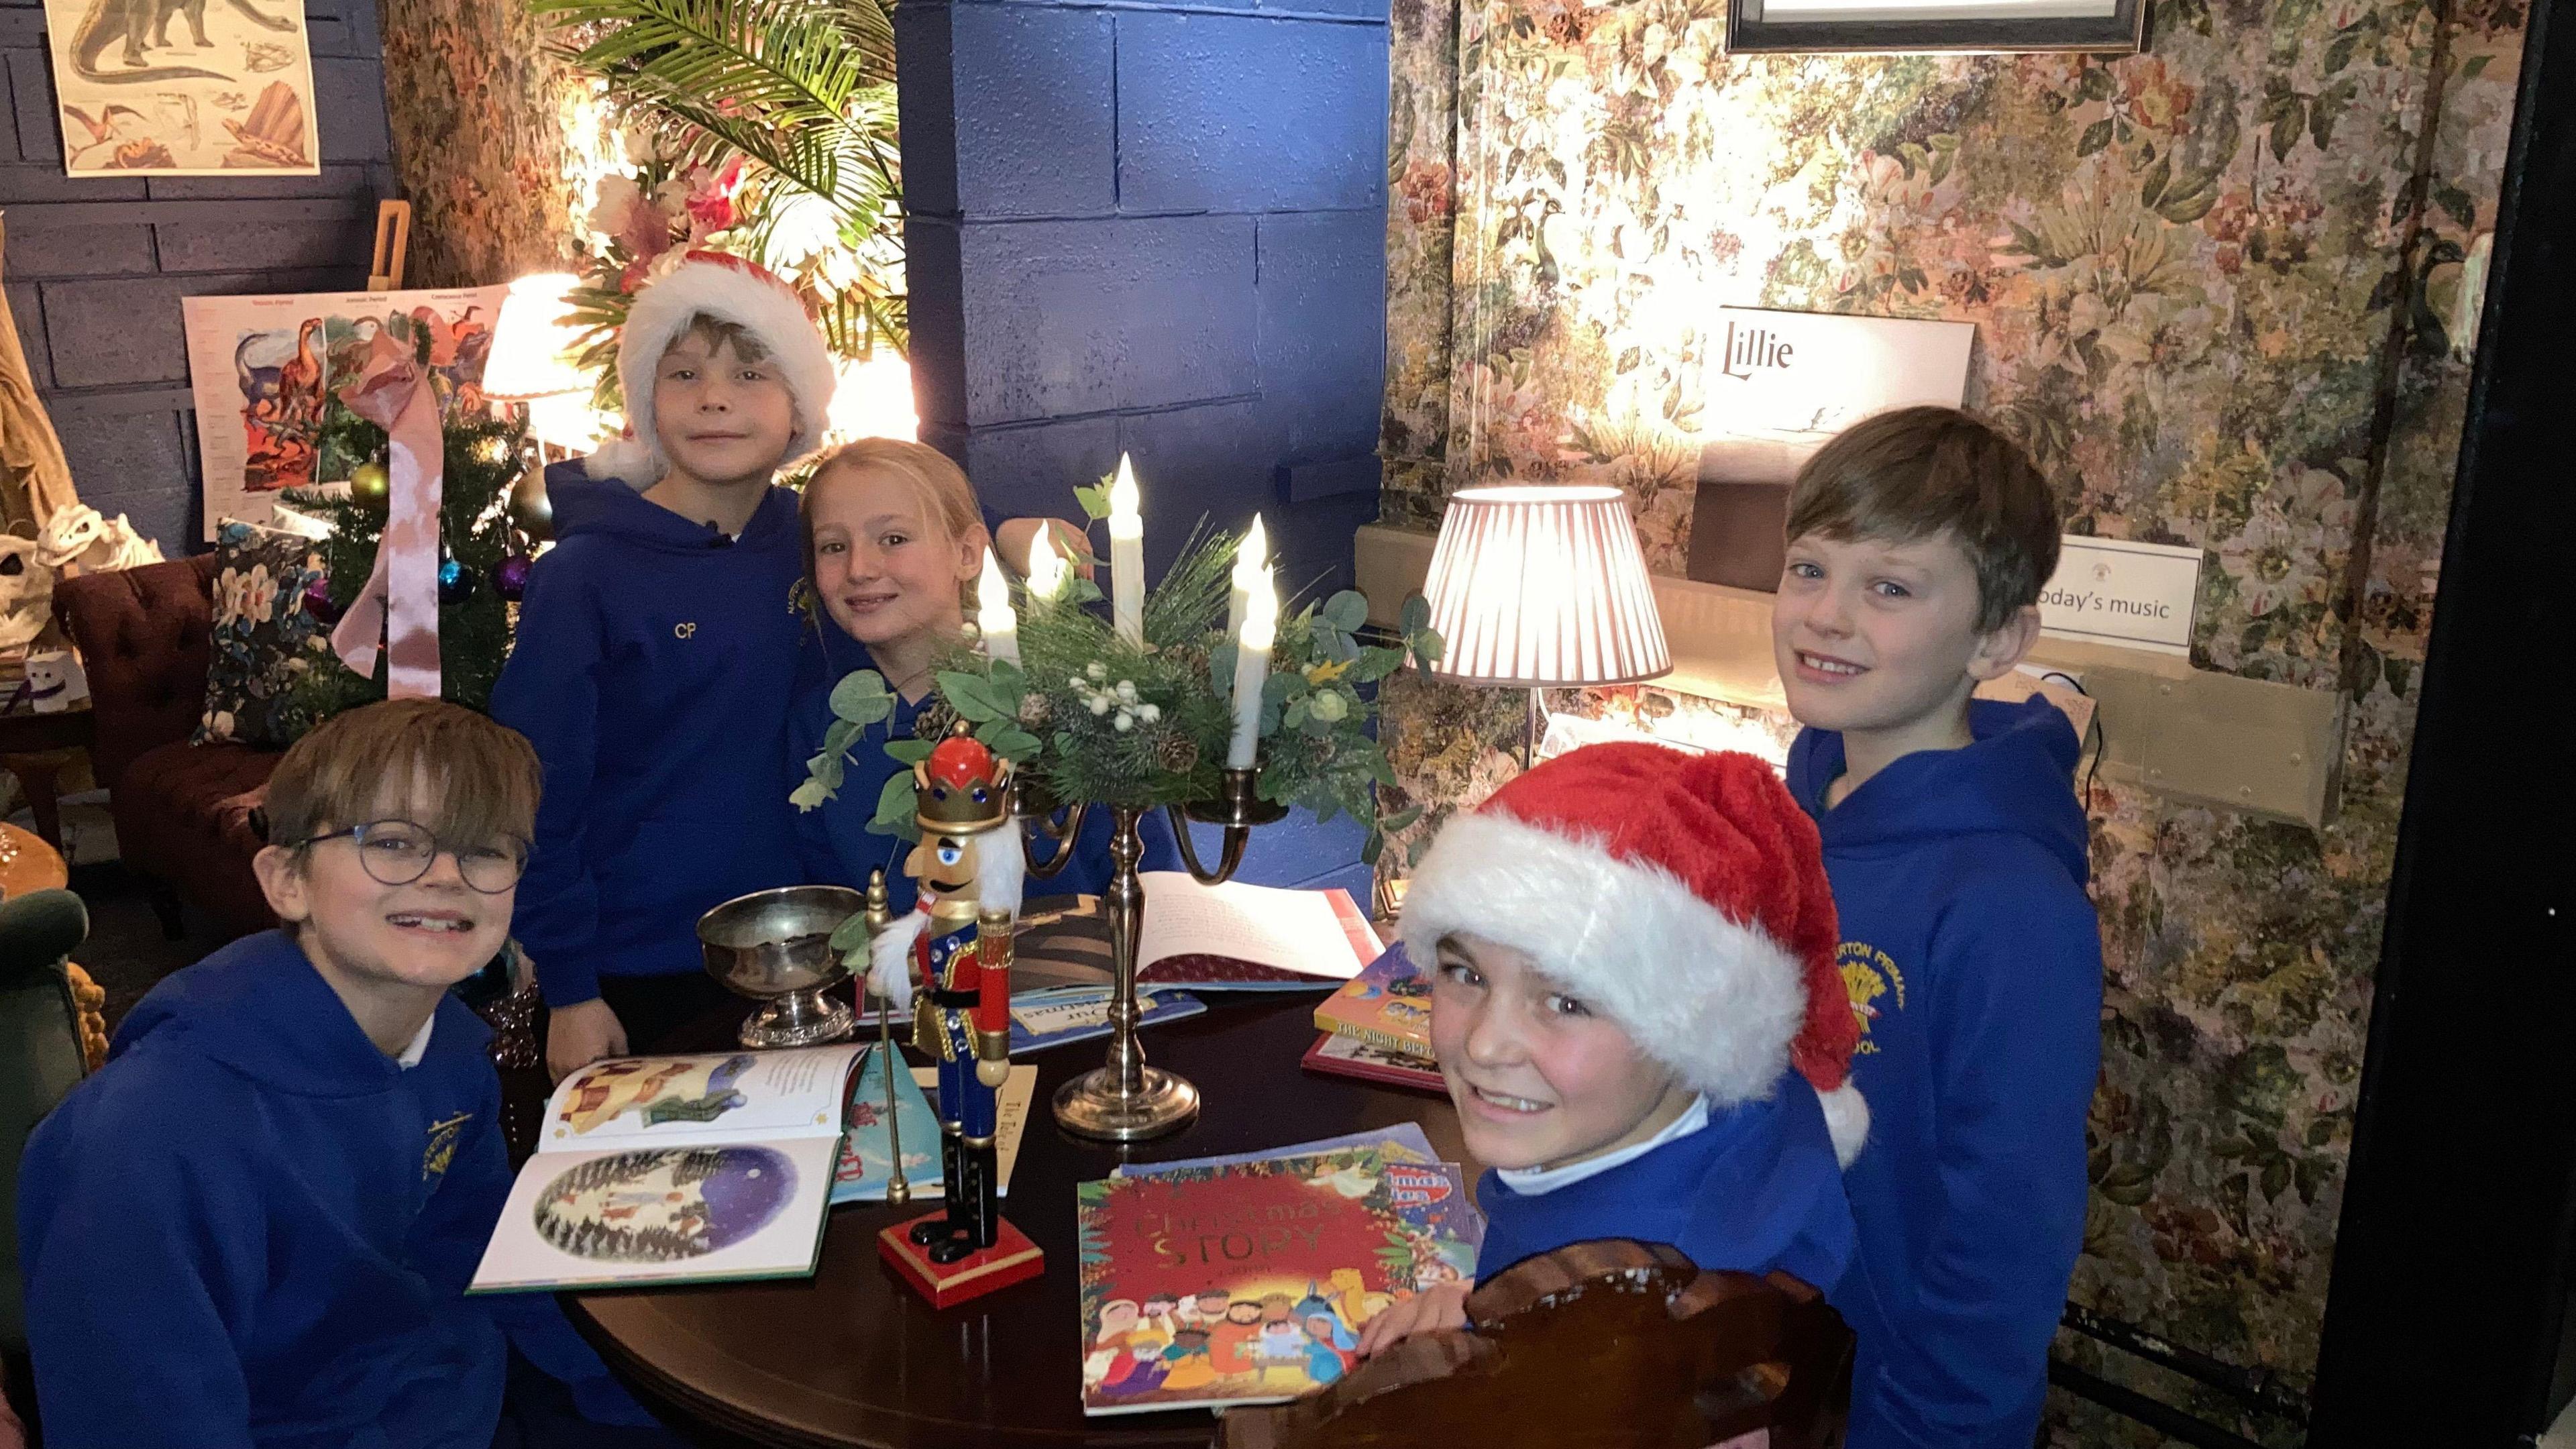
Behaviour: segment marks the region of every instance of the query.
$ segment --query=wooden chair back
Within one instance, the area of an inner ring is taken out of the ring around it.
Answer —
[[[1419,1334],[1372,1358],[1336,1383],[1284,1406],[1232,1410],[1219,1422],[1217,1449],[1407,1449],[1436,1443],[1474,1443],[1489,1449],[1550,1449],[1575,1444],[1600,1449],[1831,1449],[1842,1443],[1852,1359],[1853,1335],[1818,1290],[1790,1276],[1702,1271],[1669,1246],[1604,1239],[1525,1259],[1482,1285],[1466,1301],[1471,1330]]]

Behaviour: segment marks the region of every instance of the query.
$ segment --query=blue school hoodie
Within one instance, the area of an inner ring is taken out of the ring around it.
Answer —
[[[850,748],[843,780],[836,794],[815,810],[797,812],[794,831],[805,880],[864,889],[872,870],[885,870],[890,902],[897,915],[911,911],[917,899],[917,879],[902,873],[907,841],[867,829],[886,783],[902,766],[884,751],[889,739],[910,739],[922,705],[898,700],[890,719],[869,727]],[[828,697],[833,686],[852,671],[874,667],[865,648],[824,616],[809,639],[788,734],[787,766],[793,780],[802,782],[832,720]],[[1028,878],[1026,896],[1103,892],[1109,882],[1111,821],[1105,809],[1093,808],[1074,842],[1075,856],[1058,875]],[[1140,820],[1140,871],[1179,870],[1184,867],[1164,815],[1158,810]]]
[[[1857,1347],[1850,1446],[1931,1445],[2029,1449],[2045,1394],[2046,1356],[2080,1244],[2087,1196],[2085,1123],[2098,1072],[2102,975],[2098,919],[2087,896],[2087,824],[2070,785],[2079,742],[2062,713],[2036,698],[2022,703],[1971,702],[1972,745],[1900,757],[1828,810],[1824,792],[1845,770],[1841,735],[1808,729],[1793,744],[1787,777],[1793,794],[1817,821],[1841,927],[1840,967],[1865,1030],[1851,1075],[1871,1109],[1870,1137],[1844,1178],[1860,1235]]]
[[[600,975],[667,975],[704,970],[694,925],[707,909],[742,894],[798,881],[783,739],[802,623],[789,602],[803,566],[795,494],[771,487],[737,539],[650,502],[622,481],[589,479],[577,462],[547,469],[557,543],[532,568],[512,652],[492,693],[492,716],[530,738],[544,768],[535,849],[519,891],[512,931],[531,957],[547,1004],[560,1008],[596,997]]]
[[[1534,1195],[1516,1191],[1493,1170],[1482,1174],[1476,1196],[1487,1221],[1476,1273],[1481,1281],[1530,1256],[1587,1240],[1616,1237],[1675,1246],[1701,1268],[1762,1274],[1783,1270],[1834,1296],[1854,1253],[1854,1225],[1818,1098],[1805,1079],[1791,1072],[1774,1085],[1770,1096],[1708,1111],[1705,1125],[1597,1174]]]
[[[480,1257],[510,1182],[485,1024],[453,996],[440,1002],[423,1059],[407,1070],[375,1047],[289,937],[273,931],[242,939],[162,981],[122,1021],[107,1066],[75,1089],[30,1138],[18,1200],[28,1324],[46,1440],[57,1449],[182,1445],[195,1449],[401,1449],[489,1444],[500,1414],[506,1363],[504,1337],[488,1310],[460,1296]]]

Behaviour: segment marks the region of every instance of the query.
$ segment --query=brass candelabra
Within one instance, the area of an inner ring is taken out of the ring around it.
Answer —
[[[1052,1108],[1059,1125],[1082,1136],[1125,1142],[1165,1135],[1188,1124],[1199,1110],[1198,1088],[1176,1073],[1147,1065],[1138,1038],[1137,961],[1144,900],[1137,866],[1144,851],[1138,829],[1146,808],[1110,804],[1112,877],[1102,900],[1110,928],[1114,982],[1107,1018],[1111,1032],[1105,1065],[1065,1084],[1055,1095]],[[1286,808],[1260,800],[1253,769],[1228,769],[1218,798],[1187,807],[1164,806],[1190,874],[1205,885],[1230,880],[1239,865],[1253,828],[1284,817]],[[1013,813],[1029,827],[1022,841],[1032,877],[1050,878],[1068,863],[1092,802],[1059,806],[1047,800],[1025,776],[1013,789]],[[1223,827],[1222,848],[1213,870],[1199,860],[1188,827],[1193,820]],[[1054,844],[1053,857],[1042,863],[1035,857],[1039,838]]]

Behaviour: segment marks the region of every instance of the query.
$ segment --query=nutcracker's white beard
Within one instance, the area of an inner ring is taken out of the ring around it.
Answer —
[[[966,837],[979,911],[1006,907],[1015,920],[1019,912],[1026,878],[1026,864],[1019,825],[1014,820],[998,828]],[[927,929],[927,908],[917,904],[915,910],[873,938],[870,949],[869,989],[886,1000],[898,1015],[911,1010],[912,989],[910,962],[913,945]]]

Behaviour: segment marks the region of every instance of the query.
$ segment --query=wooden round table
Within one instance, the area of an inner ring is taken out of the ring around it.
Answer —
[[[0,899],[14,898],[33,891],[64,888],[69,884],[66,862],[57,850],[36,834],[14,825],[0,823]]]
[[[877,1229],[937,1205],[852,1204],[832,1210],[817,1274],[812,1280],[593,1294],[564,1300],[602,1352],[665,1416],[769,1446],[864,1446],[1207,1445],[1215,1422],[1205,1410],[1085,1418],[1082,1410],[1074,1184],[1107,1176],[1117,1165],[1265,1149],[1408,1121],[1419,1123],[1441,1155],[1467,1166],[1453,1110],[1444,1098],[1303,1071],[1298,1059],[1314,1040],[1315,991],[1275,994],[1207,992],[1208,1013],[1141,1034],[1149,1060],[1181,1072],[1203,1090],[1203,1112],[1190,1127],[1168,1138],[1123,1148],[1072,1137],[1056,1127],[1048,1106],[1060,1083],[1101,1063],[1103,1042],[1074,1043],[1031,1056],[1040,1073],[1032,1114],[1009,1184],[1003,1213],[1046,1252],[1044,1276],[938,1312],[878,1261]],[[721,1026],[672,1044],[672,1049],[728,1046]]]

